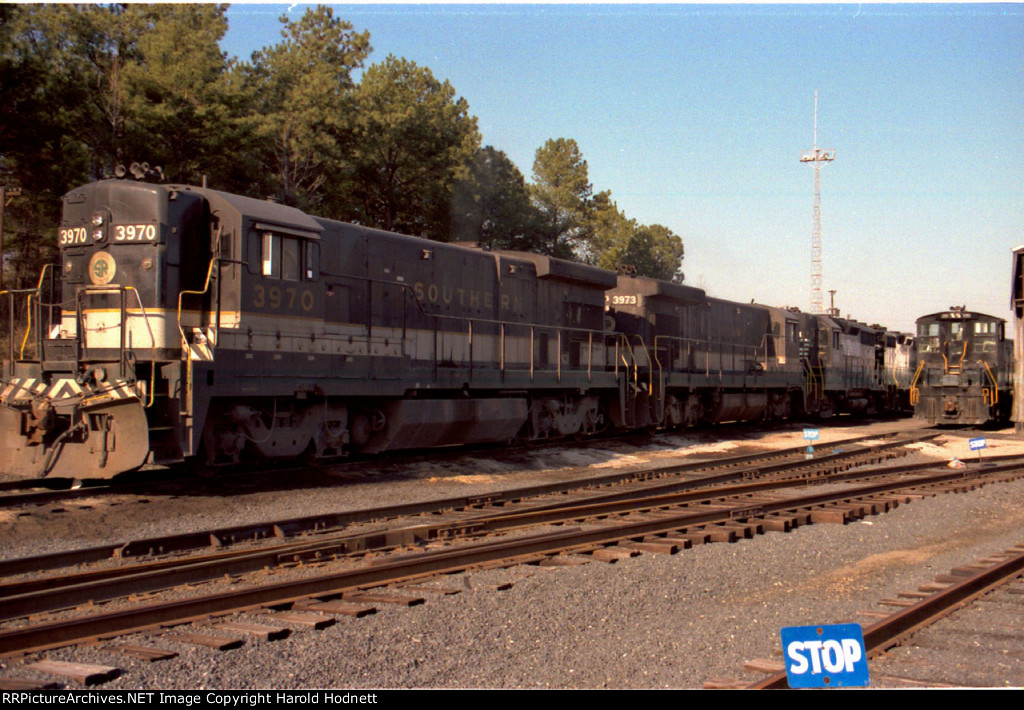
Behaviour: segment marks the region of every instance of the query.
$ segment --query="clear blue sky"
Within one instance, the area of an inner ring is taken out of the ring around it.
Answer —
[[[798,159],[813,143],[814,90],[819,94],[818,147],[836,150],[836,161],[822,168],[822,216],[825,305],[833,288],[842,314],[908,331],[917,317],[957,305],[1009,318],[1010,248],[1024,243],[1024,5],[926,5],[334,5],[336,15],[371,33],[372,64],[392,54],[410,59],[451,83],[477,117],[484,142],[506,152],[530,180],[534,153],[548,138],[575,138],[584,153],[595,192],[608,189],[628,217],[669,227],[684,239],[686,281],[722,298],[809,309],[813,168]],[[280,41],[280,15],[300,16],[307,6],[239,4],[229,10],[230,29],[221,46],[230,54],[246,60],[254,50]]]

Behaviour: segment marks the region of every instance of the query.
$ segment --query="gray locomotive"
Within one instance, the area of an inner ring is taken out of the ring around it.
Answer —
[[[24,337],[12,337],[0,388],[0,444],[4,472],[27,477],[105,478],[143,465],[193,460],[212,467],[245,459],[330,458],[350,454],[471,443],[584,436],[604,430],[666,427],[809,414],[879,411],[896,407],[909,379],[906,339],[856,322],[710,298],[701,289],[628,276],[540,255],[471,249],[314,217],[293,208],[203,188],[106,179],[66,194],[60,233],[60,263],[45,268],[36,288],[4,293],[11,309],[30,315]]]
[[[917,367],[911,384],[910,395],[916,416],[931,423],[969,425],[1008,421],[1012,409],[1013,389],[1012,367],[1013,361],[1012,341],[1005,337],[1005,319],[969,311],[963,305],[917,319]]]

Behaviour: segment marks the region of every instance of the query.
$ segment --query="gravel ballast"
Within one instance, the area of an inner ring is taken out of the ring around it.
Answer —
[[[340,618],[335,626],[319,632],[296,628],[287,639],[270,643],[248,640],[241,649],[223,652],[159,642],[181,653],[177,659],[156,663],[134,662],[98,649],[61,649],[45,654],[47,658],[113,665],[124,671],[104,689],[401,688],[696,688],[712,677],[739,677],[744,660],[770,657],[783,626],[858,621],[857,611],[877,608],[875,602],[932,580],[939,573],[1024,542],[1024,481],[986,486],[970,493],[927,498],[845,526],[821,524],[802,527],[790,533],[771,533],[735,543],[703,545],[676,555],[646,554],[613,565],[595,561],[578,566],[544,568],[529,566],[448,576],[434,584],[462,590],[456,595],[427,595],[426,604],[411,608],[382,606],[376,615],[360,619]],[[187,525],[210,527],[236,515],[268,519],[297,504],[293,496],[278,492],[227,505],[231,512],[204,511]],[[404,482],[389,495],[400,498],[418,487],[422,498],[444,495],[425,477]],[[138,531],[119,528],[116,512],[124,504],[103,512],[106,541]],[[159,518],[178,503],[153,501],[145,529],[164,534]],[[388,493],[384,485],[360,499],[355,485],[345,491],[359,508]],[[44,521],[15,521],[0,532],[45,528]],[[445,477],[441,488],[479,485],[481,481],[457,483],[459,475]],[[943,456],[966,448],[966,441],[951,440]],[[25,549],[45,547],[45,542],[24,536]],[[1021,445],[1009,442],[991,453],[1013,453]],[[779,436],[777,444],[793,446],[792,435]],[[538,472],[499,485],[520,485]],[[512,582],[508,591],[494,591],[496,582]],[[154,644],[154,639],[140,636],[122,640]],[[841,436],[857,436],[858,430],[843,428]],[[5,660],[4,676],[16,670]]]

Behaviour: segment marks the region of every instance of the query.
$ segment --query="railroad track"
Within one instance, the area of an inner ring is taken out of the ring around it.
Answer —
[[[816,476],[807,472],[773,472],[775,490],[768,481],[746,481],[727,486],[717,481],[713,489],[663,491],[626,500],[618,493],[559,508],[546,504],[504,515],[487,514],[459,521],[439,523],[427,540],[444,547],[413,552],[407,545],[400,555],[373,557],[369,565],[350,558],[352,539],[301,541],[294,548],[258,551],[261,570],[270,559],[280,566],[306,562],[323,565],[322,573],[221,591],[171,601],[32,624],[19,623],[0,634],[0,655],[20,654],[112,636],[246,611],[301,606],[323,597],[356,598],[375,588],[395,589],[410,584],[420,584],[438,575],[486,566],[506,566],[525,563],[557,564],[568,555],[588,555],[598,559],[616,559],[646,552],[672,553],[698,543],[747,537],[772,529],[783,530],[810,522],[844,522],[864,514],[881,512],[904,500],[1023,475],[1024,461],[982,469],[930,472],[907,466],[870,472],[838,471]],[[224,558],[187,561],[176,574],[214,573],[220,578],[241,555],[229,563]],[[809,482],[842,484],[800,495],[793,494]],[[341,569],[324,564],[327,559],[342,555]],[[69,597],[82,588],[72,584],[61,592]],[[473,541],[485,533],[502,537]],[[103,580],[94,588],[101,591],[108,582]],[[21,596],[40,596],[40,589]],[[17,595],[10,596],[3,603],[12,603]]]
[[[66,478],[31,480],[0,480],[0,510],[53,504],[100,496],[125,495],[156,495],[213,489],[225,494],[264,489],[286,480],[291,487],[307,482],[311,485],[324,485],[325,479],[337,486],[365,476],[364,468],[367,464],[380,463],[381,458],[340,462],[312,468],[305,466],[281,466],[227,470],[212,478],[206,478],[190,472],[185,468],[156,468],[124,474],[111,480],[80,481]],[[524,454],[535,455],[549,448],[558,449],[570,445],[565,441],[521,447],[467,449],[462,452],[472,455],[482,452],[500,458],[512,458]],[[389,456],[386,461],[390,469],[427,461],[443,460],[451,454],[434,451]],[[727,458],[737,465],[755,461],[803,455],[803,446],[792,449]],[[862,441],[898,435],[894,433],[853,437],[821,446],[825,449],[857,444]],[[616,443],[647,439],[646,435],[636,434],[609,439]],[[585,447],[606,441],[601,438],[586,441]],[[922,437],[937,435],[932,430],[919,430]]]
[[[729,457],[605,474],[562,482],[517,488],[477,495],[429,500],[378,508],[346,511],[189,532],[185,534],[112,543],[108,545],[0,562],[0,578],[27,572],[37,572],[108,560],[163,555],[213,547],[220,548],[248,541],[286,538],[309,533],[321,534],[343,530],[356,524],[409,517],[475,514],[485,507],[508,508],[547,496],[555,500],[554,505],[566,505],[569,495],[584,497],[599,495],[601,491],[669,479],[680,479],[685,487],[720,484],[784,470],[788,467],[854,465],[883,451],[900,449],[908,444],[933,438],[937,434],[925,432],[912,435],[874,435],[845,439],[821,448],[832,452],[807,462],[804,446],[763,453]],[[871,447],[860,446],[867,441],[882,441]],[[688,482],[696,476],[697,483]]]
[[[375,463],[385,463],[391,469],[429,461],[445,460],[451,453],[435,450],[399,452],[388,455],[386,459],[379,456],[364,456],[321,463],[313,466],[280,463],[226,467],[211,476],[185,465],[165,467],[158,466],[118,475],[113,479],[91,479],[83,481],[69,478],[0,480],[0,509],[46,505],[83,498],[112,495],[154,495],[192,490],[221,489],[231,492],[267,488],[286,480],[290,487],[307,478],[313,484],[321,484],[326,475],[340,486],[364,475],[364,468]],[[475,455],[485,452],[490,456],[505,457],[537,453],[570,445],[566,440],[547,443],[497,448],[492,445],[481,445],[460,449],[461,453]],[[586,445],[609,442],[622,443],[635,443],[651,438],[648,434],[632,433],[613,436],[596,436],[587,440]]]
[[[860,437],[836,443],[832,453],[807,461],[802,447],[767,453],[603,475],[582,480],[512,489],[482,495],[451,498],[251,524],[243,526],[205,530],[4,561],[0,561],[0,579],[110,560],[124,560],[216,548],[218,553],[202,560],[224,560],[235,555],[221,552],[224,548],[242,543],[266,540],[276,541],[311,533],[318,536],[317,545],[325,546],[324,539],[337,539],[340,552],[349,553],[420,543],[432,539],[487,532],[537,521],[539,515],[559,523],[560,510],[573,509],[580,504],[614,506],[599,509],[625,511],[646,499],[683,494],[721,486],[745,480],[796,476],[799,484],[852,467],[880,461],[883,456],[902,455],[901,447],[934,435],[926,434],[907,437]],[[67,585],[70,579],[110,577],[123,571],[113,571],[0,586],[0,600],[11,597],[1,590],[16,587],[25,593]],[[352,525],[376,521],[411,519],[408,525],[373,530],[357,536],[344,533]],[[291,548],[286,544],[266,548],[266,553],[281,554]],[[869,447],[852,448],[864,440],[889,439]],[[503,511],[497,515],[482,515],[485,508]],[[311,543],[297,542],[294,547],[302,549]],[[432,521],[424,525],[422,517]]]
[[[922,601],[919,607],[905,610],[886,626],[907,628],[898,637],[898,647],[889,642],[887,649],[876,657],[873,663],[873,684],[880,687],[911,687],[953,685],[957,686],[1024,687],[1024,630],[1019,622],[1024,608],[1024,545],[1018,545],[1001,554],[980,560],[976,564],[953,569],[929,585],[923,585],[922,594],[939,586],[953,584],[948,589],[939,591],[935,599]],[[890,605],[901,600],[886,600]],[[881,627],[876,633],[883,634]]]
[[[880,604],[900,609],[895,613],[864,612],[878,620],[862,627],[873,686],[894,687],[1020,686],[1024,677],[1021,667],[1021,651],[1024,634],[1019,622],[1024,605],[1024,543],[968,566],[958,567],[915,590],[903,592],[895,599],[881,600]],[[788,689],[787,677],[784,668],[752,684],[714,681],[705,685],[710,688],[743,687],[751,689]],[[755,661],[748,664],[748,669],[763,669],[782,662]],[[979,659],[979,650],[984,644],[983,656]]]

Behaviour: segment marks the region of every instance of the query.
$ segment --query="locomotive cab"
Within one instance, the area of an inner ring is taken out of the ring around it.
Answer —
[[[107,181],[76,190],[65,197],[65,212],[60,234],[63,299],[59,339],[77,341],[82,362],[108,362],[117,368],[117,375],[128,380],[143,374],[131,361],[159,362],[179,359],[180,340],[175,309],[169,307],[182,292],[203,290],[210,248],[209,217],[206,201],[199,195],[156,185]]]
[[[963,306],[920,318],[917,322],[917,367],[909,390],[916,417],[935,423],[964,424],[982,424],[992,420],[1005,420],[1009,415],[1012,403],[1012,342],[1005,339],[1005,320],[967,310]]]
[[[203,291],[210,251],[209,210],[204,198],[170,187],[108,179],[74,190],[65,196],[63,218],[58,234],[60,262],[46,269],[37,289],[8,296],[21,296],[29,313],[29,330],[18,353],[9,352],[0,402],[3,438],[0,444],[8,460],[7,472],[25,476],[107,477],[143,465],[150,453],[176,447],[174,442],[150,441],[150,432],[170,431],[178,404],[173,401],[179,384],[174,368],[181,356],[181,307],[172,307],[183,293]],[[60,284],[45,290],[49,277]]]

